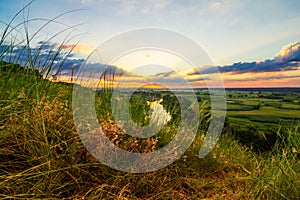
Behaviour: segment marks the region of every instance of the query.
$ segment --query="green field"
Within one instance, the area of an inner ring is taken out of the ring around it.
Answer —
[[[296,121],[300,119],[300,113],[299,92],[290,93],[290,92],[273,92],[264,92],[262,91],[254,93],[249,91],[238,91],[237,89],[234,91],[227,91],[227,107],[226,105],[227,115],[230,123],[234,125],[240,125],[255,124],[261,127],[265,127],[272,126],[280,124],[285,124],[289,122]],[[202,99],[208,99],[206,92],[199,92],[198,96]]]

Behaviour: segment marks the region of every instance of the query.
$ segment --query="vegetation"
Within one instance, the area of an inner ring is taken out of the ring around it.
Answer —
[[[28,60],[28,69],[16,64],[2,61],[0,67],[0,199],[7,199],[29,198],[72,199],[86,198],[91,199],[200,199],[204,198],[215,199],[295,199],[300,197],[300,125],[298,121],[299,117],[299,94],[288,94],[228,91],[228,115],[223,135],[211,153],[202,159],[197,158],[197,154],[205,135],[210,114],[209,96],[206,91],[198,91],[198,96],[201,114],[201,121],[196,138],[186,153],[178,160],[172,164],[160,170],[143,174],[126,173],[109,168],[92,157],[82,144],[74,126],[72,110],[72,84],[47,81],[36,70],[43,71],[33,66],[34,62]],[[163,98],[162,104],[167,111],[171,113],[172,119],[159,134],[148,139],[139,139],[126,135],[116,124],[111,113],[107,108],[109,104],[110,90],[97,93],[96,98],[96,105],[98,120],[105,133],[113,143],[129,151],[136,152],[146,152],[153,151],[168,143],[176,129],[180,112],[176,98],[172,92],[162,92],[134,93],[131,99],[130,110],[132,118],[138,123],[146,126],[147,122],[142,120],[149,109],[145,101],[151,101]],[[50,57],[49,63],[55,59]],[[281,124],[277,121],[286,122]]]
[[[229,114],[229,124],[224,129],[224,134],[213,151],[202,160],[196,156],[201,144],[205,130],[200,128],[195,140],[187,152],[179,160],[167,167],[158,171],[144,174],[130,174],[111,169],[95,160],[84,148],[75,130],[72,118],[71,104],[72,84],[50,82],[41,78],[37,81],[36,85],[49,85],[38,103],[32,88],[32,83],[35,79],[33,73],[13,72],[1,72],[1,108],[0,131],[1,136],[0,167],[0,192],[1,198],[101,198],[145,198],[154,199],[161,198],[165,199],[174,198],[188,199],[193,198],[226,198],[241,199],[258,198],[269,199],[278,198],[293,199],[299,196],[300,145],[299,125],[295,122],[287,126],[279,125],[273,126],[274,132],[261,134],[259,126],[253,125],[246,126],[248,122],[233,123]],[[157,137],[138,141],[134,138],[129,138],[112,121],[103,120],[102,127],[113,142],[121,147],[134,152],[145,152],[152,151],[168,142],[171,138],[166,136],[161,138]],[[135,93],[139,98],[153,100],[156,95],[142,95]],[[107,110],[100,106],[99,121]],[[95,102],[105,103],[100,92]],[[165,93],[162,97],[167,100],[173,97],[172,93]],[[163,135],[167,135],[171,129],[166,128]],[[271,140],[266,134],[277,135]],[[116,134],[120,135],[119,139],[112,140]],[[210,106],[203,104],[201,110]],[[232,128],[238,125],[243,129]],[[176,111],[176,101],[173,108]],[[171,107],[165,107],[170,111]]]

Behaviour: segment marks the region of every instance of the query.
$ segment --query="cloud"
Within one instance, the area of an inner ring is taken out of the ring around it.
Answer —
[[[61,45],[61,44],[56,43],[53,45],[57,48],[61,48],[65,50],[72,51],[72,53],[81,54],[79,55],[87,56],[95,49],[93,48],[89,45],[81,43],[79,44],[65,44]]]
[[[211,6],[213,9],[217,9],[221,7],[221,3],[219,2],[215,2],[211,4]]]
[[[178,75],[177,73],[173,71],[168,71],[170,72],[165,72],[156,74],[155,76],[158,77],[164,77],[165,78]]]
[[[170,4],[170,0],[147,0],[143,1],[135,0],[105,0],[101,1],[104,3],[108,3],[112,5],[117,6],[120,8],[122,14],[123,13],[135,11],[139,12],[143,14],[148,14],[152,12],[159,11],[163,9]]]
[[[157,10],[159,10],[165,8],[169,3],[169,1],[165,0],[162,0],[158,1],[153,4],[153,8]]]
[[[81,3],[84,4],[88,3],[92,3],[93,0],[81,0]]]
[[[82,70],[83,70],[88,74],[92,73],[96,75],[100,75],[105,73],[106,75],[113,76],[128,76],[131,74],[128,74],[125,70],[118,68],[115,66],[102,64],[100,63],[85,63],[85,64],[81,66]]]
[[[275,59],[279,62],[299,62],[300,60],[300,42],[296,42],[292,43],[283,47],[280,52],[276,55]]]
[[[205,81],[211,80],[213,79],[207,76],[199,76],[201,77],[197,76],[197,77],[193,77],[186,79],[190,82],[194,82]]]
[[[272,59],[267,59],[262,61],[256,62],[238,62],[231,65],[224,66],[210,67],[199,68],[195,71],[188,73],[190,74],[187,75],[217,73],[216,69],[223,74],[228,72],[236,74],[252,72],[254,73],[269,72],[285,71],[294,70],[298,70],[300,66],[300,42],[295,42],[283,47],[279,53]]]
[[[114,66],[106,65],[99,63],[94,64],[90,63],[85,63],[85,60],[81,58],[76,58],[74,54],[69,51],[73,49],[75,52],[79,47],[79,49],[86,46],[82,45],[77,45],[69,44],[59,45],[59,44],[42,41],[39,41],[36,47],[29,48],[26,46],[17,46],[1,45],[0,50],[1,60],[8,62],[17,63],[23,66],[27,66],[32,65],[41,72],[45,74],[49,72],[50,76],[58,73],[65,76],[70,76],[73,74],[77,74],[83,65],[84,64],[85,70],[87,74],[93,73],[96,75],[101,75],[104,71],[108,74],[113,74],[117,76],[124,75],[129,75],[127,72]]]
[[[219,71],[217,67],[209,65],[204,66],[195,68],[194,69],[194,70],[188,73],[187,72],[187,76],[195,75],[199,75],[200,73],[200,75],[205,74],[218,73]]]
[[[20,46],[15,46],[1,45],[0,51],[1,59],[5,61],[10,62],[18,63],[23,66],[28,65],[33,65],[37,68],[44,66],[48,66],[48,65],[52,64],[52,66],[56,65],[61,61],[68,57],[73,56],[69,54],[66,54],[66,52],[60,51],[55,47],[55,44],[50,44],[52,43],[40,41],[36,47],[31,47],[19,45]]]
[[[85,72],[80,76],[86,78],[100,76],[103,72],[107,73],[107,79],[114,78],[118,83],[127,85],[131,83],[146,82],[159,82],[173,87],[182,85],[184,83],[184,79],[190,83],[197,86],[208,81],[214,81],[211,77],[218,71],[222,73],[222,76],[225,82],[229,84],[238,84],[251,82],[251,84],[259,83],[260,81],[264,81],[264,84],[270,82],[274,81],[279,83],[286,84],[283,80],[294,80],[300,77],[299,71],[294,70],[300,70],[300,42],[294,42],[282,48],[280,52],[272,59],[268,59],[257,62],[238,62],[231,65],[223,66],[206,66],[200,67],[189,73],[185,77],[173,71],[167,71],[162,73],[158,73],[147,78],[142,76],[139,76],[131,72],[128,72],[115,66],[100,64],[102,63],[85,63]],[[86,59],[79,59],[73,54],[68,54],[69,50],[76,46],[72,44],[63,46],[62,50],[58,52],[58,45],[52,43],[40,41],[37,46],[29,49],[24,46],[18,46],[0,45],[0,53],[2,60],[9,62],[13,62],[29,66],[28,60],[31,58],[28,55],[28,49],[32,58],[32,63],[37,69],[42,70],[47,68],[47,66],[51,66],[52,68],[50,75],[56,74],[60,69],[60,75],[64,76],[67,78],[74,74],[76,75],[82,67]]]

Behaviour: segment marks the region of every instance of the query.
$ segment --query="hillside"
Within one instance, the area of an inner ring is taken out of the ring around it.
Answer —
[[[244,146],[231,134],[229,125],[225,127],[223,135],[211,153],[202,159],[197,158],[197,154],[204,136],[204,130],[199,129],[196,138],[186,153],[179,160],[164,168],[150,173],[138,174],[126,173],[112,169],[99,162],[87,152],[76,132],[73,120],[72,107],[72,84],[52,82],[42,79],[36,72],[28,71],[16,65],[1,62],[0,73],[0,193],[0,199],[21,198],[43,198],[60,199],[64,198],[73,199],[85,198],[92,199],[222,199],[294,199],[300,197],[300,155],[300,133],[299,124],[279,128],[277,132],[279,137],[268,151],[261,153],[249,146]],[[107,93],[102,93],[96,96],[96,108],[100,109],[98,113],[102,128],[106,130],[109,138],[120,131],[103,105],[107,105]],[[130,146],[133,140],[124,136],[120,146],[131,151],[140,151],[139,146],[145,151],[153,146],[144,146],[143,140],[138,146]],[[172,133],[172,129],[166,129],[164,134]]]

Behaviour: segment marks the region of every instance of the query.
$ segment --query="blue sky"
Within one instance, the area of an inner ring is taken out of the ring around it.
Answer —
[[[264,59],[273,57],[283,46],[300,39],[300,5],[299,1],[276,1],[278,0],[266,1],[229,0],[221,1],[201,1],[189,0],[185,1],[173,0],[144,0],[139,1],[129,0],[37,0],[32,5],[30,9],[30,15],[32,18],[37,17],[41,17],[50,19],[64,12],[77,9],[87,9],[69,14],[59,20],[71,25],[82,23],[86,23],[78,28],[81,33],[91,33],[81,40],[92,45],[99,44],[106,39],[118,33],[136,28],[145,27],[158,27],[171,29],[182,33],[194,40],[204,48],[216,64],[229,64],[239,61],[251,61]],[[8,21],[23,5],[23,0],[1,0],[0,5],[1,9],[0,18],[3,21]]]
[[[83,46],[81,53],[83,57],[89,54],[90,48],[83,48],[88,46],[92,48],[96,47],[110,37],[119,33],[137,28],[150,27],[167,28],[181,33],[187,36],[199,44],[208,54],[217,66],[228,66],[238,62],[259,62],[268,59],[273,59],[281,50],[285,46],[295,42],[300,41],[300,5],[299,1],[293,0],[286,1],[272,0],[261,1],[239,0],[207,1],[185,0],[187,1],[173,0],[61,0],[36,0],[30,7],[30,18],[40,17],[50,19],[62,13],[73,10],[80,9],[84,9],[72,12],[58,19],[68,25],[83,24],[77,27],[77,33],[83,33],[84,35],[79,37]],[[15,13],[30,1],[14,0],[0,0],[0,17],[1,21],[8,22]],[[46,39],[55,30],[64,26],[58,25],[51,25],[41,32]],[[39,21],[35,21],[30,27],[32,31],[41,25]],[[55,38],[60,42],[64,36]],[[17,20],[22,21],[22,15]],[[42,40],[43,35],[37,39]]]

